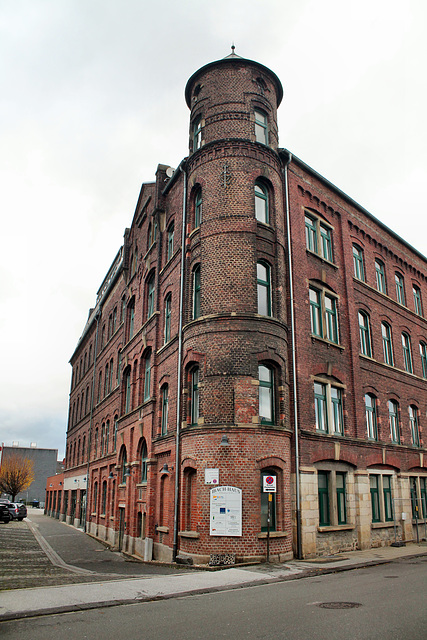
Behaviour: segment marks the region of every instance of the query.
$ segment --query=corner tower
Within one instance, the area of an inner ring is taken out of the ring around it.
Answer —
[[[276,75],[263,65],[237,56],[234,52],[226,58],[206,65],[193,74],[186,86],[185,95],[190,111],[189,156],[186,163],[188,188],[187,301],[183,339],[184,364],[186,375],[186,415],[183,422],[181,456],[182,463],[181,524],[181,551],[202,560],[210,553],[236,553],[237,557],[262,558],[266,553],[266,495],[259,490],[265,473],[276,476],[278,489],[274,502],[274,541],[270,553],[282,558],[291,556],[290,492],[290,448],[288,374],[288,332],[286,312],[286,272],[282,166],[278,151],[277,108],[283,97],[282,85]],[[243,523],[241,536],[214,535],[210,529],[209,485],[205,484],[205,469],[218,469],[218,483],[242,490]]]

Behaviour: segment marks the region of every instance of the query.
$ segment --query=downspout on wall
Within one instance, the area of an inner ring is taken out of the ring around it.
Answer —
[[[183,334],[183,314],[184,296],[185,274],[186,237],[187,215],[187,174],[181,163],[179,168],[182,173],[184,178],[183,195],[182,222],[181,251],[179,315],[178,348],[177,395],[176,420],[176,442],[175,465],[175,484],[174,507],[173,549],[173,560],[175,563],[178,553],[179,506],[180,472],[180,436],[181,414],[181,402],[182,394],[181,390],[182,382],[182,356]]]
[[[87,532],[87,524],[89,508],[89,491],[90,483],[89,478],[92,435],[92,430],[93,414],[95,390],[96,374],[96,368],[98,348],[98,340],[100,320],[102,313],[101,309],[97,309],[95,317],[97,324],[96,331],[94,355],[93,371],[90,410],[89,431],[87,455],[86,491],[86,505],[84,527],[84,531]]]
[[[291,238],[290,219],[289,185],[288,182],[288,167],[292,160],[292,154],[287,152],[288,156],[285,162],[284,169],[285,193],[286,224],[288,243],[288,260],[289,280],[290,302],[291,338],[292,375],[293,397],[294,429],[295,457],[295,486],[296,508],[296,532],[297,558],[302,560],[301,519],[300,475],[299,454],[298,410],[298,395],[296,365],[296,347],[295,324],[293,277],[292,246]]]

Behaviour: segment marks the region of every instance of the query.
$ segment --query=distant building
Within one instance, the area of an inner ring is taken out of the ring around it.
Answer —
[[[0,468],[2,462],[10,456],[17,454],[34,462],[34,479],[29,488],[17,495],[15,500],[27,502],[38,501],[42,507],[44,505],[46,488],[46,481],[49,476],[56,473],[57,467],[58,449],[51,449],[39,448],[35,446],[26,447],[16,446],[2,446]]]
[[[277,110],[284,93],[279,79],[267,67],[234,54],[196,70],[186,85],[185,98],[190,111],[189,154],[176,170],[158,164],[155,181],[142,185],[132,223],[102,285],[71,360],[72,374],[61,517],[117,548],[146,557],[169,560],[184,556],[200,563],[234,555],[237,561],[266,558],[268,537],[271,557],[281,560],[389,544],[395,539],[414,540],[417,524],[427,518],[427,434],[427,260],[375,217],[278,143]],[[276,489],[268,501],[267,487]],[[49,511],[58,513],[57,501]]]

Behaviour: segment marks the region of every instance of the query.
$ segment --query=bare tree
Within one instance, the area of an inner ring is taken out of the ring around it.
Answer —
[[[12,454],[2,461],[0,472],[0,490],[11,495],[12,502],[14,502],[16,495],[25,490],[30,486],[34,479],[34,463],[33,461],[18,454]]]

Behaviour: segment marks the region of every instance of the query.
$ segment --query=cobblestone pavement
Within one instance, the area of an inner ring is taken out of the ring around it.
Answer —
[[[25,521],[12,521],[7,524],[0,523],[0,590],[61,585],[98,581],[102,579],[98,574],[90,575],[76,575],[67,570],[54,566],[41,548]],[[109,575],[104,579],[112,579]]]

